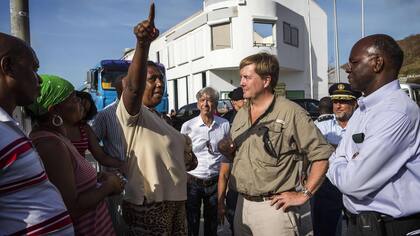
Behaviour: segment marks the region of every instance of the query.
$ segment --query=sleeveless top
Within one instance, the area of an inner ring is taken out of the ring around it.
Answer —
[[[42,162],[31,141],[17,125],[15,121],[3,111],[0,106],[0,235],[39,235],[43,234],[54,235],[74,235],[71,219],[58,189],[49,181]]]
[[[73,146],[69,139],[61,135],[46,131],[38,131],[31,134],[34,141],[44,138],[55,138],[60,140],[67,148],[71,155],[75,180],[77,195],[97,185],[97,175],[96,171],[92,166],[85,158],[81,156],[77,149]],[[76,235],[81,235],[85,236],[92,235],[115,235],[111,220],[105,200],[104,200],[99,203],[95,209],[86,213],[78,218],[73,218],[74,226]]]
[[[79,140],[75,141],[71,141],[71,143],[75,146],[77,150],[81,155],[83,157],[85,157],[86,150],[87,150],[89,146],[89,142],[87,134],[83,126],[85,125],[79,125],[79,129],[81,138]]]

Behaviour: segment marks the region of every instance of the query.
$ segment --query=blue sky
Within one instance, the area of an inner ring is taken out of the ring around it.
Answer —
[[[122,55],[124,48],[134,47],[135,39],[132,33],[132,27],[147,16],[149,0],[31,0],[30,8],[31,43],[40,60],[40,73],[48,73],[60,75],[69,80],[78,88],[86,77],[86,71],[102,59],[118,58]],[[365,34],[386,33],[397,39],[401,39],[412,34],[420,33],[420,0],[365,0]],[[345,63],[352,45],[360,38],[360,0],[337,0],[339,32],[340,58],[340,64]],[[156,25],[163,32],[202,8],[202,0],[155,0],[156,6]],[[329,17],[328,27],[329,37],[329,62],[334,65],[334,49],[332,0],[317,0],[318,4],[323,8]],[[10,33],[9,0],[0,0],[0,32]]]

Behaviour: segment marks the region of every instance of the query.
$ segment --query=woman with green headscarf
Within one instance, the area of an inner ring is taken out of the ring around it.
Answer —
[[[124,180],[118,175],[110,173],[101,173],[97,176],[96,171],[90,163],[84,158],[80,154],[67,137],[67,124],[72,124],[80,120],[82,106],[79,99],[75,94],[73,85],[67,81],[57,76],[51,75],[41,75],[42,80],[41,89],[41,93],[36,102],[26,108],[36,124],[30,135],[37,150],[45,166],[46,171],[51,182],[58,188],[69,211],[71,217],[73,221],[76,235],[115,235],[107,207],[104,200],[107,196],[121,193],[124,187]]]

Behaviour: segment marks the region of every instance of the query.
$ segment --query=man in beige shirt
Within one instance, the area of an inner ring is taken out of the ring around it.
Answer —
[[[234,160],[230,182],[230,187],[238,191],[239,195],[234,222],[235,235],[305,235],[311,227],[310,217],[306,217],[307,222],[302,226],[302,213],[304,209],[309,209],[309,199],[321,184],[325,175],[328,165],[327,161],[333,150],[316,127],[305,110],[298,105],[284,98],[274,95],[274,87],[276,86],[279,72],[279,65],[275,56],[265,53],[259,53],[243,59],[240,64],[241,87],[243,88],[244,97],[249,101],[237,114],[231,128],[232,143],[223,142],[219,145],[227,156],[234,156]],[[309,164],[311,167],[306,179]]]
[[[128,171],[127,176],[128,182],[125,189],[125,194],[122,205],[123,217],[129,228],[130,234],[135,235],[186,235],[186,221],[185,202],[187,198],[186,187],[187,182],[186,169],[186,151],[191,153],[191,141],[168,124],[155,113],[142,104],[146,99],[160,101],[163,93],[161,86],[157,86],[153,90],[148,88],[146,96],[144,96],[146,86],[156,86],[151,81],[160,83],[160,76],[154,68],[146,65],[150,44],[160,34],[154,26],[154,4],[152,3],[148,20],[142,22],[135,27],[134,31],[137,41],[135,53],[127,75],[124,81],[124,87],[116,113],[122,128],[127,145],[127,151]]]

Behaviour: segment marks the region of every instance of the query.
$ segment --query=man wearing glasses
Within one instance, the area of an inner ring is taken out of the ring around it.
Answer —
[[[399,71],[403,62],[403,52],[395,40],[388,35],[376,34],[361,39],[352,47],[346,71],[352,88],[364,94],[358,101],[359,108],[353,114],[346,127],[346,131],[338,147],[329,160],[330,166],[327,175],[330,180],[343,194],[343,201],[348,222],[347,227],[348,231],[346,235],[420,235],[420,206],[419,202],[420,186],[420,110],[416,103],[409,98],[405,92],[401,90],[398,80]]]
[[[315,123],[329,143],[335,147],[337,147],[346,130],[347,123],[357,107],[357,100],[361,95],[362,93],[352,90],[350,84],[346,83],[336,83],[329,88],[329,92],[332,103],[332,108],[334,115],[328,119],[321,119]],[[314,236],[335,235],[337,231],[339,236],[341,234],[341,230],[339,222],[343,209],[342,196],[341,192],[326,179],[311,200],[312,214],[314,232]]]
[[[328,144],[305,110],[293,102],[273,93],[279,76],[279,66],[276,56],[265,53],[259,53],[243,59],[240,64],[240,77],[244,98],[248,99],[248,103],[238,112],[232,125],[231,134],[233,141],[226,138],[218,145],[227,157],[234,157],[230,186],[239,192],[237,207],[234,219],[234,230],[236,235],[305,235],[311,231],[312,226],[309,214],[305,214],[309,209],[308,200],[322,183],[327,167],[327,160],[333,151],[333,147]],[[310,163],[312,168],[307,170]]]
[[[204,235],[217,235],[217,210],[218,204],[217,199],[217,187],[220,165],[224,157],[219,151],[217,145],[220,140],[229,135],[230,124],[227,120],[215,115],[219,97],[217,91],[210,87],[205,87],[198,92],[196,96],[197,100],[197,106],[200,111],[200,115],[184,123],[181,129],[181,133],[188,135],[192,141],[192,149],[198,160],[198,166],[192,171],[188,172],[187,197],[187,205],[188,235],[195,236],[199,234],[201,210],[201,204],[203,201]]]

